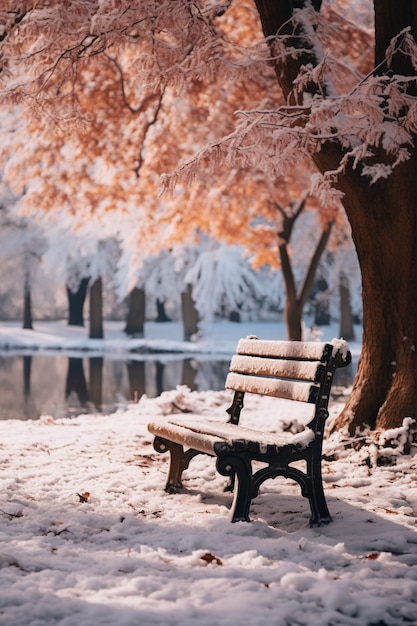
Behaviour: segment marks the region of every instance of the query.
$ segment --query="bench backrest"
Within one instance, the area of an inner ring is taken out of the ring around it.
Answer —
[[[236,353],[231,360],[230,370],[226,380],[225,387],[236,392],[260,394],[315,404],[317,409],[327,409],[333,376],[336,368],[348,365],[352,358],[345,341],[335,339],[334,343],[282,341],[267,341],[254,338],[239,339]]]

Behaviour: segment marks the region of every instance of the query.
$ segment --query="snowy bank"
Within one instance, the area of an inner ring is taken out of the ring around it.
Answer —
[[[106,321],[104,325],[104,339],[88,339],[88,327],[68,326],[65,320],[60,321],[35,321],[33,330],[22,329],[19,322],[0,322],[0,350],[31,351],[35,350],[52,351],[89,351],[118,355],[129,352],[154,353],[164,352],[222,354],[233,355],[239,338],[254,334],[263,339],[286,339],[286,329],[283,321],[254,321],[238,323],[221,321],[205,326],[203,336],[193,341],[186,342],[182,340],[182,324],[178,322],[169,322],[163,323],[145,322],[145,338],[130,338],[123,332],[124,322]],[[314,336],[321,340],[330,340],[338,335],[337,323],[317,330]],[[353,355],[359,355],[361,344],[361,327],[356,328],[357,340],[348,343]],[[311,331],[306,330],[307,339],[311,339]]]

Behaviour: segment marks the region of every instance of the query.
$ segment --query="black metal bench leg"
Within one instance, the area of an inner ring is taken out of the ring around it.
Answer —
[[[170,452],[170,460],[167,480],[165,490],[169,493],[175,493],[183,487],[182,480],[182,474],[184,470],[188,468],[191,459],[199,453],[198,451],[191,449],[184,452],[183,446],[160,437],[155,437],[153,444],[156,451],[161,453]]]
[[[311,511],[310,526],[319,526],[330,523],[332,519],[328,509],[325,497],[322,480],[321,461],[321,453],[319,457],[313,453],[307,461],[307,473],[310,478],[309,500]]]
[[[251,461],[242,455],[226,454],[217,458],[217,469],[221,475],[234,477],[234,496],[231,511],[231,522],[243,521],[250,522],[249,511],[252,498],[252,472]]]

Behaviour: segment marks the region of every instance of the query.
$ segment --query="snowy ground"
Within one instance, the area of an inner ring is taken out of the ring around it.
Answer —
[[[154,452],[146,425],[151,417],[189,410],[196,419],[222,418],[231,398],[228,392],[193,392],[181,387],[154,399],[146,398],[112,415],[87,415],[59,420],[47,415],[36,421],[7,420],[0,423],[0,625],[5,626],[123,626],[154,625],[213,626],[231,624],[287,626],[393,626],[417,623],[417,457],[413,446],[408,454],[400,454],[408,436],[407,427],[389,434],[394,443],[386,448],[383,433],[366,437],[361,441],[349,441],[340,434],[325,437],[324,487],[334,523],[321,528],[308,528],[308,502],[301,497],[298,485],[281,479],[266,482],[251,508],[252,523],[230,524],[228,514],[231,497],[222,492],[225,479],[216,473],[213,458],[195,457],[184,476],[186,488],[182,494],[168,495],[163,490],[167,463],[166,456]],[[273,398],[247,398],[246,423],[267,426],[272,416]],[[284,415],[302,421],[308,417],[302,411],[283,403]],[[341,409],[333,404],[333,416]]]

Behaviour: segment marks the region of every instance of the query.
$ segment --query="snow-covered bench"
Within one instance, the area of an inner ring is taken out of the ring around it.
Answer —
[[[155,435],[154,447],[157,452],[170,452],[170,465],[165,489],[172,493],[182,488],[182,472],[187,469],[192,458],[198,454],[205,454],[217,457],[217,472],[230,478],[229,490],[235,489],[231,513],[232,521],[249,521],[249,511],[251,500],[257,496],[260,485],[267,479],[282,476],[295,480],[301,487],[302,495],[309,500],[311,510],[310,525],[321,525],[331,521],[322,485],[321,460],[323,434],[327,417],[330,391],[335,369],[350,364],[351,358],[347,343],[336,339],[332,343],[312,342],[265,341],[252,336],[239,341],[236,354],[232,358],[225,388],[235,391],[232,406],[226,411],[231,415],[227,422],[194,420],[178,417],[155,420],[148,424],[148,430]],[[240,423],[240,414],[243,407],[244,396],[247,392],[314,404],[314,415],[303,431],[295,434],[284,432],[276,434],[244,427]],[[253,469],[252,461],[260,461],[264,466]],[[304,461],[303,470],[298,467],[298,461]]]

